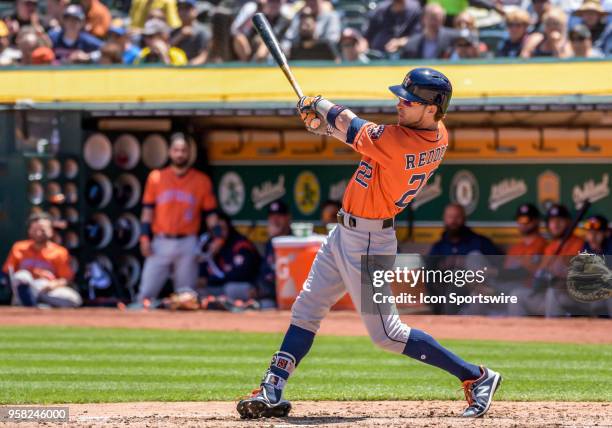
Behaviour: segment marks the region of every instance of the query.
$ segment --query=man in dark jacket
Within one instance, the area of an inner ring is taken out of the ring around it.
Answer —
[[[484,256],[497,255],[502,255],[503,251],[496,246],[490,239],[475,232],[466,225],[466,214],[463,206],[456,203],[452,203],[446,206],[443,216],[444,230],[441,239],[434,243],[429,253],[428,266],[433,269],[437,269],[445,271],[453,271],[481,269],[485,267],[492,267],[495,260]],[[446,296],[448,301],[449,293],[455,293],[459,295],[468,295],[472,291],[469,286],[456,287],[452,284],[427,284],[429,295]],[[447,304],[442,303],[431,305],[436,314],[446,313],[451,314],[459,313],[461,306],[447,302]]]
[[[422,19],[423,31],[409,38],[404,46],[400,51],[400,58],[405,59],[437,59],[445,57],[452,45],[457,32],[452,29],[444,27],[445,13],[439,4],[431,3],[425,7]]]
[[[406,44],[408,37],[418,33],[421,27],[421,20],[422,10],[420,4],[413,0],[388,0],[383,2],[372,12],[364,35],[368,41],[370,49],[386,53],[393,53]]]
[[[244,236],[239,233],[233,226],[230,218],[224,212],[216,211],[209,214],[206,218],[207,229],[210,237],[204,247],[203,261],[200,266],[200,277],[206,285],[207,294],[213,296],[223,296],[232,301],[240,300],[247,301],[255,296],[255,281],[259,272],[260,257],[254,245]]]

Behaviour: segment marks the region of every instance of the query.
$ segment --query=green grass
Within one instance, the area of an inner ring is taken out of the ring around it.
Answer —
[[[0,404],[91,402],[233,400],[244,395],[257,385],[282,335],[156,330],[23,327],[0,327]],[[377,349],[364,337],[327,337],[317,338],[310,354],[296,371],[287,389],[286,397],[295,400],[329,400],[462,399],[458,381],[444,372],[400,355],[394,355]],[[612,401],[612,346],[447,340],[443,344],[470,361],[484,363],[502,372],[505,378],[497,398],[507,400]]]

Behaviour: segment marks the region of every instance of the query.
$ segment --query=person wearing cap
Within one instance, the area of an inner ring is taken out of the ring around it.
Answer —
[[[15,48],[11,47],[10,40],[10,34],[7,26],[4,22],[0,20],[0,66],[4,66],[9,65],[18,64],[21,57],[21,52]]]
[[[449,60],[454,61],[468,59],[475,59],[480,57],[479,46],[480,44],[477,32],[466,29],[461,29],[458,34],[453,43],[453,48],[449,56]]]
[[[519,303],[508,305],[508,314],[512,316],[545,316],[546,293],[548,288],[563,286],[566,280],[568,262],[570,257],[577,255],[583,246],[584,241],[573,233],[563,242],[565,236],[571,226],[572,219],[569,210],[563,205],[553,203],[548,210],[546,216],[547,229],[551,239],[544,249],[542,259],[535,273],[531,289],[523,288],[514,293]]]
[[[440,5],[435,3],[430,3],[425,6],[422,18],[423,31],[408,38],[405,44],[398,53],[401,59],[441,59],[446,55],[452,46],[455,35],[455,30],[444,26],[446,13]]]
[[[569,295],[565,287],[551,287],[546,291],[545,304],[545,317],[558,317],[574,315],[593,316],[612,316],[612,301],[588,303],[578,302]],[[585,240],[581,251],[603,256],[609,268],[612,266],[612,239],[610,239],[610,231],[608,219],[600,215],[593,215],[585,220],[582,227],[585,232]]]
[[[602,7],[600,0],[584,0],[583,4],[574,12],[574,16],[580,17],[582,24],[588,28],[593,44],[597,44],[599,41],[606,28],[606,20],[608,16],[608,12]]]
[[[290,236],[292,233],[290,225],[291,221],[291,217],[288,206],[281,200],[273,201],[268,207],[267,220],[267,226],[268,240],[265,245],[264,254],[256,283],[257,287],[257,297],[263,310],[276,307],[276,275],[275,262],[276,262],[272,239],[281,236]]]
[[[177,0],[131,0],[131,5],[129,13],[131,27],[136,30],[144,29],[145,24],[150,18],[150,14],[152,11],[159,10],[163,16],[166,23],[172,29],[180,27],[181,22],[178,13]]]
[[[85,22],[85,15],[82,8],[78,5],[73,4],[65,8],[61,29],[52,31],[49,35],[53,45],[53,49],[57,60],[62,63],[87,63],[95,61],[99,56],[99,51],[104,42],[84,30]]]
[[[97,37],[101,39],[105,37],[110,26],[111,22],[111,14],[107,6],[103,4],[100,0],[79,0],[86,17],[86,21],[85,30]]]
[[[587,27],[582,24],[578,24],[571,29],[569,35],[569,39],[572,46],[574,57],[579,58],[600,58],[604,56],[599,50],[593,47],[591,33]]]
[[[342,61],[345,62],[369,63],[371,61],[366,54],[368,42],[363,37],[358,30],[351,28],[344,28],[340,41],[340,48]]]
[[[533,204],[527,203],[523,203],[517,209],[515,219],[520,237],[520,241],[508,248],[506,257],[504,263],[504,268],[511,277],[515,278],[519,275],[521,279],[526,279],[534,274],[538,267],[547,242],[540,232],[540,221],[541,217],[540,212]]]
[[[137,64],[146,63],[160,63],[169,65],[180,66],[189,64],[185,52],[180,49],[169,44],[169,35],[170,29],[165,22],[158,19],[151,19],[146,23],[142,33],[142,38],[145,46],[140,53],[135,63]]]
[[[527,11],[517,8],[513,8],[507,12],[505,18],[508,35],[505,39],[500,42],[495,53],[497,57],[508,57],[515,58],[519,56],[522,50],[528,35],[528,30],[531,23],[531,19]]]
[[[113,43],[119,46],[122,50],[122,60],[123,64],[132,64],[136,61],[140,54],[141,49],[140,49],[131,42],[127,29],[123,26],[121,22],[114,22],[109,29],[107,35],[107,39],[108,43]]]
[[[184,51],[191,65],[199,65],[205,63],[208,55],[208,48],[210,40],[210,36],[206,28],[197,21],[196,0],[178,0],[178,11],[181,22],[181,26],[173,30],[170,37],[170,44]]]
[[[419,33],[421,29],[422,8],[420,2],[413,0],[387,0],[378,4],[375,10],[371,12],[366,27],[364,31],[364,35],[368,42],[370,49],[386,54],[393,54],[403,47],[406,43],[409,37]]]
[[[256,281],[261,263],[260,256],[255,246],[250,240],[235,229],[229,216],[220,210],[216,210],[206,215],[206,226],[210,239],[204,244],[202,261],[200,265],[200,276],[199,285],[205,287],[205,295],[217,298],[221,297],[228,300],[234,306],[241,306],[246,302],[252,302],[257,295]]]
[[[52,65],[55,60],[55,55],[52,49],[46,46],[42,46],[37,48],[32,52],[31,59],[31,65]]]

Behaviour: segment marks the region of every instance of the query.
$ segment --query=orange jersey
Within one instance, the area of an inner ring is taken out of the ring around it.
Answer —
[[[153,234],[182,235],[193,235],[199,233],[202,211],[216,209],[217,203],[213,191],[211,181],[207,175],[194,169],[190,169],[184,176],[178,176],[169,166],[163,169],[152,171],[148,176],[143,197],[143,205],[154,208],[154,214],[152,228]]]
[[[12,247],[6,261],[3,266],[3,271],[7,274],[11,268],[15,272],[21,270],[26,270],[32,273],[35,278],[46,277],[43,272],[50,273],[57,279],[62,278],[70,281],[74,275],[69,263],[70,257],[66,248],[49,241],[43,249],[37,249],[32,240],[23,240],[15,243]]]
[[[414,198],[439,166],[447,149],[448,141],[447,129],[440,121],[438,130],[416,130],[397,125],[378,125],[368,122],[359,129],[352,145],[355,150],[363,155],[358,168],[347,186],[343,201],[343,211],[359,217],[374,219],[381,219],[393,217],[402,211]]]
[[[559,254],[561,256],[570,256],[577,255],[581,250],[585,242],[580,238],[574,235],[572,235],[566,242],[563,246]],[[560,245],[561,239],[555,239],[546,246],[544,250],[544,255],[550,256],[554,255]]]
[[[542,255],[547,245],[547,241],[542,236],[538,235],[528,243],[522,241],[510,247],[507,252],[504,267],[507,268],[513,268],[517,265],[531,272],[535,272],[537,269]]]

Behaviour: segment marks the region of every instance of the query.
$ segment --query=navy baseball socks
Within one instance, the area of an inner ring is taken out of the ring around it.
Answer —
[[[311,348],[315,334],[294,325],[290,325],[279,351],[274,354],[271,362],[263,377],[259,388],[253,391],[250,397],[240,401],[237,406],[237,410],[242,419],[255,419],[263,417],[286,417],[292,408],[290,402],[282,398],[283,389],[289,377],[295,368]]]
[[[420,330],[412,328],[406,345],[402,353],[412,358],[439,368],[457,377],[462,383],[468,406],[463,413],[463,417],[480,417],[488,411],[494,394],[501,383],[502,378],[498,373],[486,368],[470,364],[442,346],[430,335]],[[242,418],[278,417],[286,417],[291,409],[291,404],[282,398],[283,389],[289,377],[295,368],[310,349],[314,340],[315,334],[309,331],[294,325],[290,325],[279,351],[273,355],[271,363],[263,378],[259,388],[253,391],[250,397],[240,401],[236,407]]]
[[[468,406],[461,416],[468,417],[481,417],[488,411],[494,395],[502,380],[500,374],[489,369],[470,364],[442,346],[430,335],[420,330],[412,328],[408,340],[404,349],[403,354],[420,361],[440,368],[457,377],[462,383]]]

